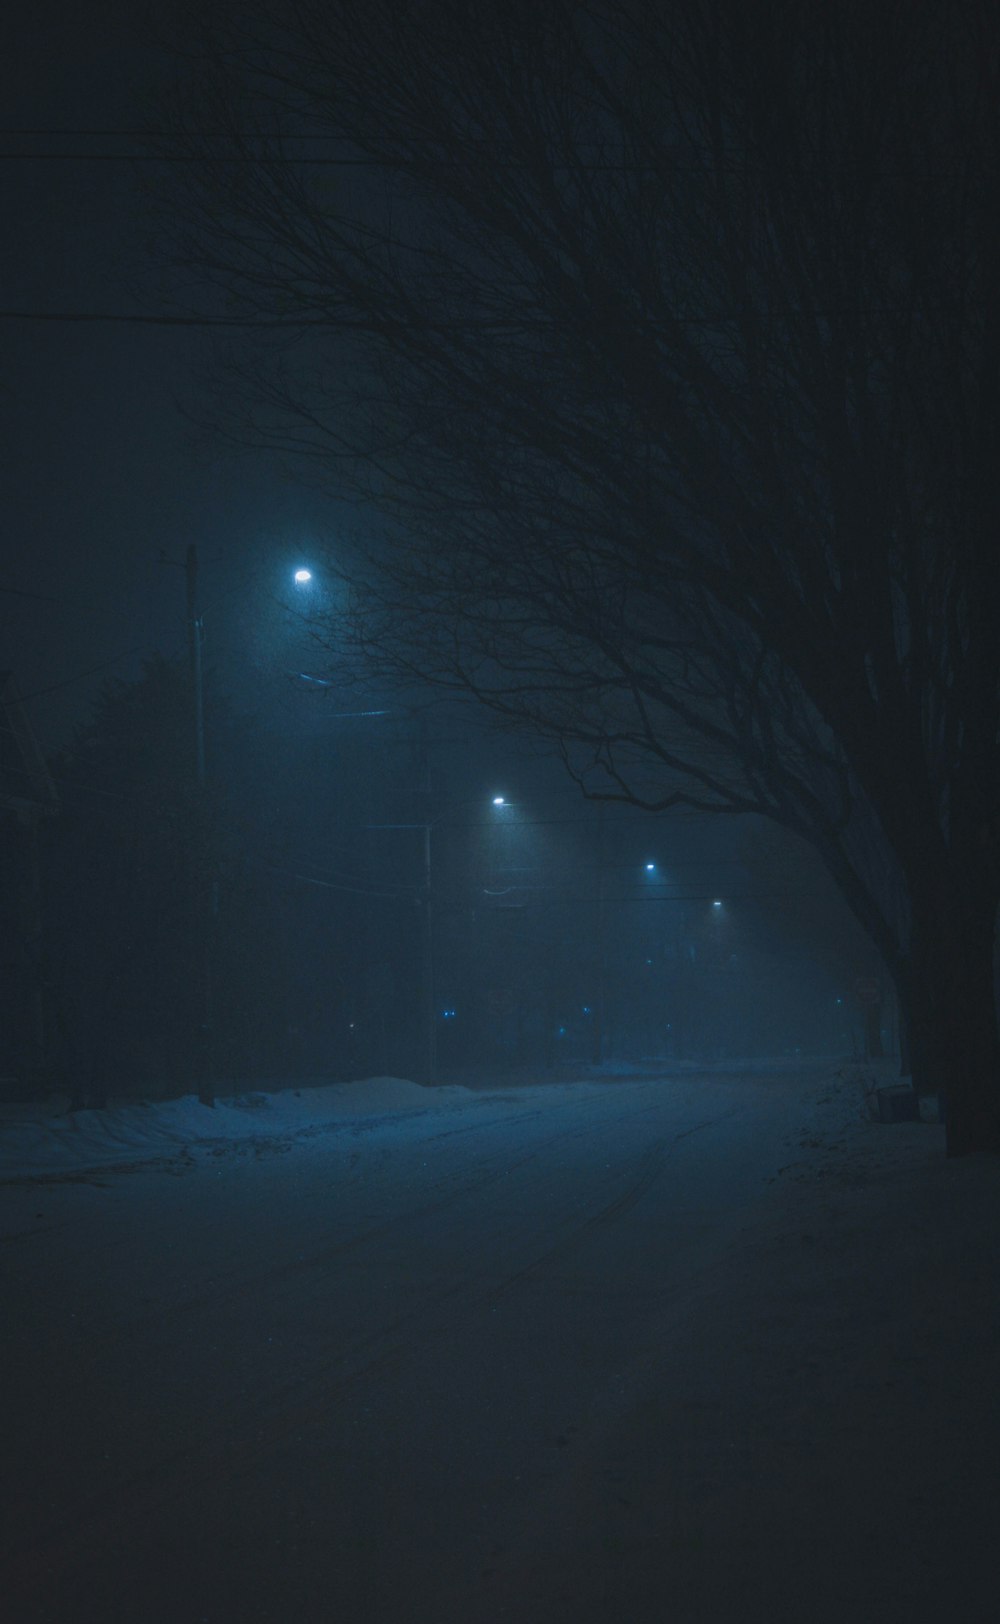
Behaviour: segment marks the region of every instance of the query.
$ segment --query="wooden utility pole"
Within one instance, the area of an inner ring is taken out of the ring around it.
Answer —
[[[197,575],[198,571],[196,547],[192,543],[186,550],[185,566],[188,642],[194,709],[196,780],[199,791],[204,791],[206,777],[204,731],[203,676],[202,661],[203,624],[197,606]]]
[[[607,1053],[607,992],[608,970],[606,872],[604,802],[599,800],[597,808],[597,881],[596,914],[597,982],[592,1033],[592,1063],[601,1065]]]
[[[437,1041],[434,964],[433,901],[431,856],[432,852],[432,823],[428,822],[423,825],[423,949],[422,956],[423,970],[424,1062],[427,1083],[435,1083],[437,1075]]]
[[[197,601],[197,552],[193,543],[186,549],[185,568],[188,644],[193,700],[195,779],[196,898],[195,902],[199,965],[198,1024],[196,1039],[196,1081],[198,1100],[206,1106],[214,1106],[214,1086],[212,1072],[213,969],[213,934],[216,906],[216,885],[208,858],[203,672],[203,624]]]

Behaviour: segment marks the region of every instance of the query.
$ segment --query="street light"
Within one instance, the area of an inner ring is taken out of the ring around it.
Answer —
[[[304,568],[299,568],[294,573],[294,582],[300,587],[308,585],[313,579],[311,570]]]

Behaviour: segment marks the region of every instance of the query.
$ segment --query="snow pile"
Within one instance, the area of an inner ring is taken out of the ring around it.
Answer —
[[[267,1092],[251,1089],[220,1098],[210,1110],[193,1095],[155,1103],[123,1102],[102,1110],[69,1111],[65,1098],[38,1104],[0,1106],[0,1181],[42,1177],[69,1178],[104,1169],[138,1167],[221,1154],[224,1148],[280,1147],[365,1126],[385,1128],[430,1112],[463,1111],[488,1102],[503,1115],[510,1106],[528,1107],[533,1088],[522,1086],[508,1095],[502,1083],[424,1087],[410,1080],[385,1076],[347,1083],[303,1082],[300,1086]],[[831,1064],[820,1097],[802,1119],[798,1147],[810,1155],[854,1146],[858,1128],[871,1120],[876,1088],[898,1081],[892,1062],[880,1065]],[[701,1065],[675,1063],[655,1070],[618,1064],[586,1069],[580,1080],[534,1081],[550,1095],[552,1090],[599,1091],[610,1083],[630,1085],[657,1079],[716,1081],[723,1085],[738,1078],[770,1077],[778,1087],[802,1070],[801,1062],[780,1061]]]
[[[389,1076],[345,1084],[310,1086],[275,1093],[243,1092],[220,1100],[209,1110],[193,1095],[154,1104],[124,1103],[102,1110],[67,1111],[64,1104],[7,1107],[0,1111],[0,1178],[65,1176],[97,1169],[161,1162],[227,1145],[274,1139],[296,1140],[372,1119],[385,1121],[458,1105],[469,1097],[466,1090],[456,1087],[428,1090],[411,1081]]]

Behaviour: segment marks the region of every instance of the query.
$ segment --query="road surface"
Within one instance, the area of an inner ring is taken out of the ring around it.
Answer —
[[[853,1267],[843,1248],[825,1255],[813,1179],[787,1202],[824,1074],[810,1071],[662,1078],[495,1093],[427,1093],[427,1108],[291,1137],[271,1137],[158,1166],[8,1186],[4,1193],[7,1322],[6,1619],[59,1624],[559,1624],[841,1619],[913,1622],[933,1587],[935,1506],[893,1496],[924,1491],[922,1471],[905,1436],[908,1408],[849,1411],[859,1383],[882,1382],[878,1359],[894,1345],[875,1271],[850,1288],[875,1340],[838,1333],[846,1311],[830,1287]]]

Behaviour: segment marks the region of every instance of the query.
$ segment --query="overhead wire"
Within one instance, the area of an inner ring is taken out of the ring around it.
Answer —
[[[88,668],[64,680],[19,696],[21,702],[26,703],[73,686],[82,681],[109,668],[134,655],[144,653],[143,646],[136,646],[94,666]]]

